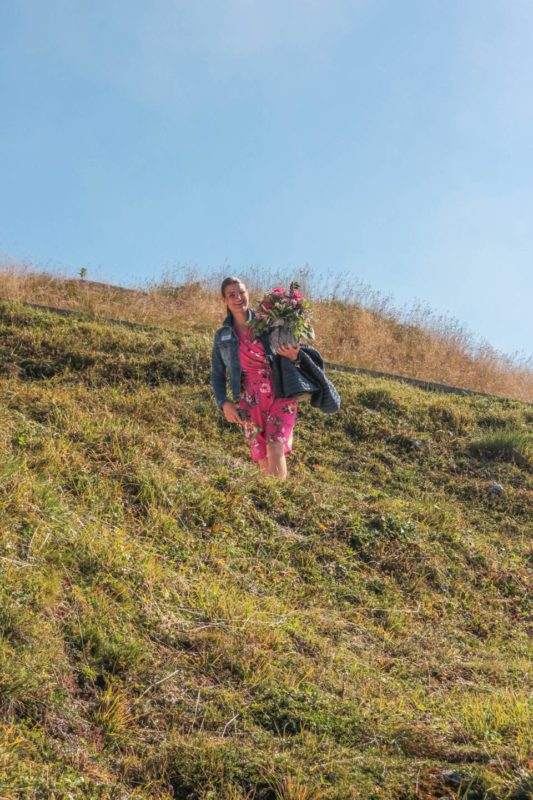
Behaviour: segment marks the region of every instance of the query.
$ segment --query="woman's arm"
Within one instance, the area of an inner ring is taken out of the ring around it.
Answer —
[[[213,345],[211,363],[211,386],[218,406],[220,409],[227,400],[226,389],[226,369],[220,354],[219,349],[215,341]]]
[[[218,348],[215,341],[213,347],[211,365],[211,384],[216,400],[217,404],[228,422],[240,424],[244,424],[238,414],[236,405],[227,399],[226,390],[226,368],[223,362]]]

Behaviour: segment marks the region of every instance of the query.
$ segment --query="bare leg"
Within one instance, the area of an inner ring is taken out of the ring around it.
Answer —
[[[287,477],[287,470],[286,459],[284,453],[284,443],[279,441],[267,443],[268,474],[270,475],[278,477],[283,480]]]
[[[263,459],[257,462],[262,473],[267,475],[269,474],[268,469],[268,456]]]

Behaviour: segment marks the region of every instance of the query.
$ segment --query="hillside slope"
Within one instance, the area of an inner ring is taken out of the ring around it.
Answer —
[[[447,384],[533,403],[533,358],[499,353],[486,342],[478,341],[457,321],[437,314],[416,302],[410,310],[395,308],[390,298],[357,281],[330,290],[322,283],[327,278],[307,270],[283,279],[256,268],[250,275],[240,275],[248,287],[253,306],[263,295],[264,291],[276,285],[287,285],[296,277],[312,305],[314,326],[323,356],[330,362],[401,375],[421,380]],[[223,308],[219,288],[225,273],[208,277],[193,274],[179,275],[152,285],[146,290],[134,290],[91,281],[66,279],[48,273],[7,267],[0,259],[0,299],[71,310],[104,318],[120,319],[180,331],[186,327],[200,334],[210,332],[220,324]]]
[[[0,316],[0,798],[146,798],[162,800],[310,800],[452,798],[525,800],[531,793],[530,649],[528,635],[533,486],[531,443],[533,411],[519,402],[424,393],[412,387],[361,377],[334,375],[343,400],[343,411],[329,418],[302,404],[287,484],[260,476],[252,466],[240,431],[225,424],[214,405],[208,384],[210,336],[139,330],[65,318],[2,302]]]

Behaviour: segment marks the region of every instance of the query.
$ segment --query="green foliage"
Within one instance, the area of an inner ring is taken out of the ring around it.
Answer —
[[[390,391],[384,388],[377,388],[375,389],[369,389],[358,392],[357,397],[358,401],[367,408],[376,410],[397,411],[400,407]]]
[[[429,394],[408,386],[343,374],[333,376],[343,399],[343,411],[330,418],[301,403],[289,479],[284,485],[259,474],[250,461],[240,430],[224,423],[208,390],[209,339],[59,317],[2,303],[0,321],[0,796],[32,798],[145,798],[149,800],[321,800],[465,797],[505,800],[526,798],[531,785],[528,761],[531,745],[529,599],[532,480],[528,439],[529,409],[511,401]],[[460,774],[454,786],[442,779],[445,769]],[[501,495],[487,491],[495,480],[505,488]]]
[[[111,326],[73,318],[59,318],[54,326],[46,325],[46,315],[20,306],[0,302],[0,334],[3,344],[0,350],[0,375],[12,375],[27,380],[40,380],[63,376],[75,380],[81,379],[90,384],[121,384],[125,382],[141,382],[152,386],[167,382],[182,384],[194,382],[208,369],[208,351],[200,342],[169,332],[153,333],[145,331],[134,334],[128,327]]]
[[[527,431],[519,430],[495,430],[472,442],[469,446],[470,452],[482,458],[527,464],[530,458],[533,446],[533,438]]]

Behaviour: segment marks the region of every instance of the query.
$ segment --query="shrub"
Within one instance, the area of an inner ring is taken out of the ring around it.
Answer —
[[[378,410],[382,410],[395,411],[399,410],[400,406],[387,389],[369,389],[369,390],[358,392],[357,398],[360,403],[367,408]]]
[[[482,437],[472,442],[469,446],[469,452],[474,455],[482,458],[522,464],[528,463],[531,451],[531,437],[525,432],[518,430],[493,430]]]

